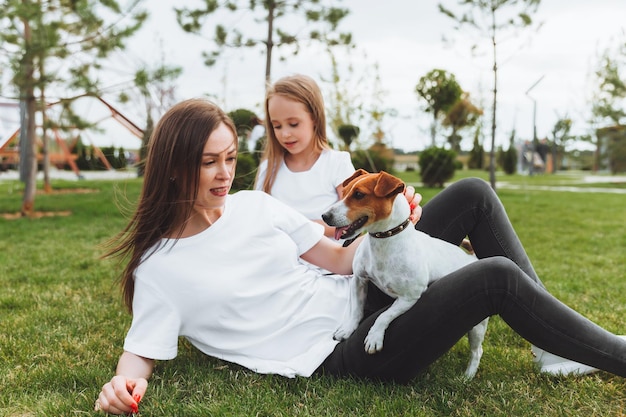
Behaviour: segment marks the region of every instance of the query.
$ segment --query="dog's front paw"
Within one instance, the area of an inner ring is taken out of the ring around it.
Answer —
[[[341,341],[347,339],[356,329],[358,325],[358,323],[355,325],[351,323],[347,324],[345,324],[335,331],[333,338],[336,340]]]
[[[370,354],[373,354],[383,349],[384,332],[375,331],[374,329],[370,329],[365,339],[364,343],[366,352]]]

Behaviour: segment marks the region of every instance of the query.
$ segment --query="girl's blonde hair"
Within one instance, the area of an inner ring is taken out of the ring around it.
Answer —
[[[326,121],[324,103],[322,94],[316,82],[311,77],[299,74],[282,78],[267,87],[265,102],[265,123],[267,135],[267,140],[264,150],[262,160],[267,160],[267,168],[262,188],[266,193],[270,193],[278,171],[283,161],[284,156],[287,151],[280,145],[273,128],[270,118],[268,107],[270,98],[279,95],[296,102],[303,103],[313,122],[313,139],[315,148],[320,151],[330,148],[326,134]]]

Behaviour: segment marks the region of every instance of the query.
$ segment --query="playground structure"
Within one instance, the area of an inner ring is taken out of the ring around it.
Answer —
[[[58,167],[65,167],[67,164],[80,179],[80,171],[76,163],[78,156],[74,151],[80,135],[76,135],[74,139],[62,139],[60,131],[56,128],[49,129],[52,133],[56,149],[52,152],[48,152],[48,156],[50,164]],[[0,165],[7,166],[15,166],[19,164],[20,155],[19,140],[21,128],[17,128],[9,137],[0,137]],[[97,96],[92,97],[98,100],[107,108],[110,113],[106,118],[112,117],[116,121],[133,135],[140,139],[143,138],[144,131],[122,113],[101,97]],[[89,144],[93,147],[95,155],[109,171],[113,169],[101,149],[93,143]],[[44,156],[41,150],[43,147],[43,141],[41,137],[37,137],[37,158],[38,162],[43,161]],[[51,107],[59,103],[52,103],[47,106]]]

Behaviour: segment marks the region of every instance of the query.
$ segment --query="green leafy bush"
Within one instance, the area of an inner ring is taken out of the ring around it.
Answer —
[[[502,159],[502,168],[504,172],[508,175],[512,175],[516,173],[517,169],[517,165],[518,157],[516,148],[512,145],[510,145],[507,151],[504,151]]]
[[[369,172],[376,172],[385,171],[393,174],[393,169],[394,157],[393,150],[382,144],[376,144],[367,149],[362,149],[352,152],[352,161],[355,169],[363,169]]]
[[[424,150],[419,157],[420,174],[423,184],[427,187],[443,187],[444,183],[449,180],[454,176],[456,155],[454,151],[438,147],[431,147]]]
[[[349,149],[352,143],[358,136],[360,132],[360,128],[358,126],[349,124],[343,124],[338,126],[337,130],[339,137],[344,141],[345,149]]]
[[[240,153],[237,157],[237,162],[235,178],[231,187],[233,191],[241,190],[252,189],[256,175],[257,164],[253,156],[247,153]]]
[[[472,149],[469,153],[468,166],[469,169],[482,169],[484,166],[484,155],[485,153],[482,145],[479,141],[477,136],[476,138],[475,136]]]
[[[247,109],[239,108],[228,113],[228,115],[232,120],[236,127],[238,136],[241,137],[246,137],[248,133],[255,125],[258,118],[254,112]]]

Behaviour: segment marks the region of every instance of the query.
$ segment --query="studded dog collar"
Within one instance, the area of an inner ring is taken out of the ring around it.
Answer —
[[[372,233],[370,232],[370,236],[377,238],[387,238],[395,235],[401,232],[407,228],[410,223],[410,219],[408,217],[403,223],[389,230],[381,232]]]

